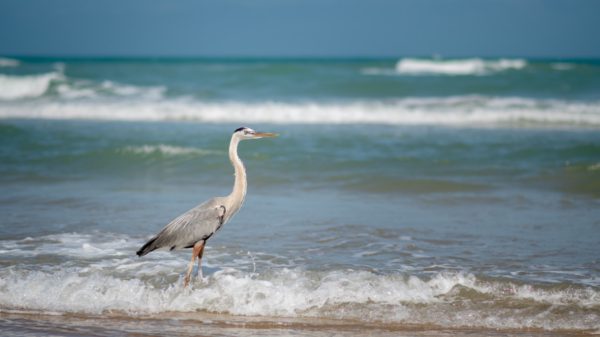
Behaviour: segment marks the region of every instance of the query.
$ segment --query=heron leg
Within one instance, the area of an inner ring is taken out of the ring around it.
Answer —
[[[202,279],[201,261],[202,258],[205,245],[205,241],[202,241],[203,243],[201,248],[197,256],[198,258],[198,266],[197,273]]]
[[[186,277],[184,281],[184,288],[186,287],[189,282],[190,276],[196,257],[202,255],[200,255],[203,250],[205,242],[206,241],[202,240],[198,242],[193,246],[192,259],[190,264],[188,270]]]

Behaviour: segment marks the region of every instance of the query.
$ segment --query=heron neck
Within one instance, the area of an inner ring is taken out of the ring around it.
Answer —
[[[229,195],[227,209],[228,218],[240,209],[244,201],[247,190],[247,180],[246,171],[243,163],[239,157],[237,151],[239,139],[233,138],[230,144],[229,153],[230,159],[235,170],[235,181],[232,193]]]

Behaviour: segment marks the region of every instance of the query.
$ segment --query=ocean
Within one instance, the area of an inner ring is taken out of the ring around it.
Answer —
[[[495,335],[536,336],[600,333],[600,60],[457,59],[415,58],[373,60],[353,59],[226,59],[0,58],[0,332],[2,336],[118,336],[145,335],[276,336]],[[248,194],[242,210],[206,245],[201,276],[193,276],[189,287],[182,287],[192,251],[154,252],[139,259],[134,252],[176,217],[212,197],[229,195],[234,184],[233,170],[227,153],[232,132],[242,125],[281,136],[240,143],[239,152],[248,173]]]

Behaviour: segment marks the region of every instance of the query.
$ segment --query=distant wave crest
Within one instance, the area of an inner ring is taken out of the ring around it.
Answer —
[[[13,76],[0,74],[0,100],[14,100],[41,96],[47,91],[50,85],[51,81],[62,78],[62,75],[57,72],[52,72],[44,74],[23,76]]]
[[[95,98],[121,98],[125,97],[129,98],[133,97],[148,100],[153,100],[163,98],[163,94],[167,90],[164,86],[146,87],[118,83],[111,81],[94,82],[92,81],[68,78],[60,71],[57,71],[48,73],[22,76],[0,74],[0,101],[29,100],[45,96],[49,96],[55,99],[66,100],[73,100]]]
[[[519,59],[512,60],[504,59],[488,61],[477,58],[458,60],[429,60],[405,58],[399,61],[396,66],[396,71],[403,74],[433,74],[456,75],[483,75],[487,73],[491,73],[511,69],[519,69],[524,68],[527,64],[525,60]]]
[[[477,58],[446,60],[403,58],[397,62],[395,69],[387,69],[371,68],[363,69],[363,74],[372,75],[449,75],[453,76],[462,75],[488,75],[511,69],[521,69],[527,66],[526,60],[520,59],[509,59],[487,60]]]
[[[71,81],[69,82],[62,83],[56,87],[56,94],[62,99],[98,98],[99,97],[134,97],[149,100],[154,100],[162,98],[166,88],[161,86],[153,87],[143,87],[118,83],[110,81],[105,81],[98,83],[94,83],[87,81]]]
[[[19,60],[15,59],[6,58],[0,57],[0,67],[15,67],[19,66],[21,62]]]
[[[600,127],[600,101],[589,101],[541,100],[514,97],[503,98],[472,95],[468,96],[421,98],[409,98],[390,101],[369,101],[288,103],[284,102],[218,102],[208,103],[186,98],[165,100],[105,100],[31,101],[6,103],[0,106],[0,118],[94,119],[101,120],[146,120],[150,121],[171,120],[185,120],[209,122],[244,122],[310,124],[377,124],[400,125],[501,125],[550,126],[555,125]]]
[[[159,153],[163,155],[169,155],[192,154],[199,154],[203,155],[208,154],[213,154],[217,153],[221,154],[221,152],[189,147],[180,147],[163,144],[156,145],[130,146],[122,149],[118,149],[118,152],[131,152],[137,154],[150,154]]]

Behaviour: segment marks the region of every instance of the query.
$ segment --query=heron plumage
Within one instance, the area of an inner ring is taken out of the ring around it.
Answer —
[[[225,207],[220,200],[225,198],[213,198],[183,214],[172,221],[156,235],[152,238],[141,248],[135,253],[141,257],[153,251],[170,250],[178,250],[191,247],[200,240],[206,240],[214,235],[221,229],[224,222]]]

